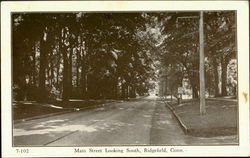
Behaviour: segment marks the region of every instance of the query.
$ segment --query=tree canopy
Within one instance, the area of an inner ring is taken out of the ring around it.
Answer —
[[[155,88],[155,81],[157,81],[159,76],[167,75],[170,85],[170,89],[175,89],[182,84],[182,79],[188,79],[193,91],[193,96],[198,98],[199,80],[199,20],[199,16],[198,12],[154,12],[148,13],[144,12],[136,13],[95,13],[75,12],[73,13],[16,13],[12,14],[13,42],[13,86],[17,99],[29,99],[40,100],[61,98],[68,101],[70,98],[93,99],[101,99],[105,98],[116,99],[124,99],[138,95],[142,95],[147,94],[150,89]],[[219,91],[221,88],[221,95],[227,95],[227,90],[231,84],[235,86],[237,78],[236,65],[232,60],[236,58],[236,29],[235,12],[231,11],[218,11],[214,12],[204,12],[205,49],[206,75],[207,80],[206,87],[209,90],[213,90],[215,95],[219,95]]]

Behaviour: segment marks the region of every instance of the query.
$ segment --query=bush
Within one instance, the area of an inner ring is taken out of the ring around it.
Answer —
[[[30,100],[40,100],[47,99],[48,97],[49,92],[46,90],[42,90],[38,87],[34,86],[29,86],[27,89],[27,99]]]
[[[52,87],[47,89],[49,96],[48,94],[48,98],[54,100],[61,97],[61,94],[59,90],[55,88],[57,87],[53,86]]]
[[[24,96],[24,95],[20,87],[21,86],[19,86],[16,84],[14,84],[12,88],[12,95],[13,99],[19,101],[19,100],[23,100]]]
[[[82,97],[82,89],[73,87],[72,90],[70,97],[70,98],[75,99],[81,99]]]

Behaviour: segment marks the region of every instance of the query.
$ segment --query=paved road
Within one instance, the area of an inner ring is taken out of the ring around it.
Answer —
[[[14,146],[76,146],[121,145],[202,145],[227,144],[236,143],[236,136],[222,137],[206,138],[196,137],[185,135],[175,119],[172,115],[171,111],[165,107],[164,103],[154,98],[147,97],[143,99],[131,101],[115,103],[110,103],[105,106],[93,109],[53,116],[14,124],[14,128],[13,132],[14,138]]]

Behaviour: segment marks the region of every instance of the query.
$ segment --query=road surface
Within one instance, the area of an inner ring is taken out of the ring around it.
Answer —
[[[91,146],[114,145],[205,145],[228,144],[237,143],[236,136],[205,138],[185,135],[181,128],[173,116],[170,110],[166,107],[164,103],[158,99],[153,97],[148,97],[146,98],[137,100],[122,102],[110,103],[102,107],[58,115],[14,124],[13,126],[14,146]]]

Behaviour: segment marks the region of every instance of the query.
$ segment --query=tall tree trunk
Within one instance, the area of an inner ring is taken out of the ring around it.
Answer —
[[[60,52],[58,50],[58,54],[57,58],[58,56],[57,61],[56,75],[56,79],[57,85],[56,83],[58,89],[60,84],[59,82],[60,68],[60,60],[61,60],[60,56]]]
[[[69,68],[68,72],[69,70],[69,76],[68,74],[69,79],[68,77],[69,85],[69,97],[72,97],[70,96],[72,93],[72,59],[73,49],[72,47],[70,51],[69,54],[70,52],[69,57]]]
[[[45,72],[46,64],[46,59],[47,47],[45,39],[44,41],[44,36],[42,36],[40,42],[40,62],[39,77],[39,82],[40,96],[39,98],[41,101],[45,99],[46,98],[45,95],[46,95],[45,88],[45,82],[46,76]]]
[[[126,83],[125,90],[126,88],[125,93],[125,99],[128,100],[129,98],[129,85],[127,84]]]
[[[54,70],[53,56],[53,47],[50,54],[51,58],[50,63],[50,76],[51,74],[50,78],[51,86],[54,84],[54,72],[53,68]]]
[[[194,99],[199,97],[198,92],[197,86],[195,85],[192,86],[192,91],[193,95],[192,95]]]
[[[80,58],[81,58],[79,51],[76,49],[77,52],[76,53],[77,58],[76,61],[77,61],[76,66],[76,85],[78,89],[79,87],[80,75],[79,74],[80,62],[81,62]]]
[[[46,84],[46,80],[48,84],[51,85],[50,80],[50,62],[48,62],[48,63],[45,70],[46,74],[45,82]]]
[[[192,90],[192,98],[195,99],[199,97],[198,92],[198,88],[197,84],[198,84],[200,83],[195,83],[195,80],[196,76],[194,75],[190,75],[189,78],[191,84]]]
[[[61,50],[62,51],[61,47],[62,49],[61,38],[59,38],[58,47],[57,54],[57,58],[56,73],[56,81],[57,89],[61,90],[59,89],[61,89],[60,86],[59,78],[60,76],[60,72],[61,58],[61,52],[62,54]]]
[[[34,52],[32,53],[33,59],[33,68],[32,72],[33,78],[33,85],[35,88],[36,84],[36,45],[34,42],[34,49],[32,51]]]
[[[121,85],[122,91],[121,97],[124,101],[126,98],[126,88],[125,83],[122,83],[122,87]]]
[[[132,83],[130,90],[130,97],[132,98],[136,98],[135,87]]]
[[[218,87],[219,83],[219,78],[218,71],[217,67],[218,69],[218,64],[215,58],[213,58],[213,64],[214,70],[213,68],[214,74],[214,78],[215,84],[214,82],[215,88],[215,97],[219,96],[219,89]]]
[[[117,88],[118,82],[117,78],[115,78],[113,84],[113,94],[112,98],[114,99],[118,99],[117,96],[118,96],[118,92]]]
[[[64,101],[68,101],[69,99],[69,79],[68,81],[69,77],[69,68],[68,64],[69,65],[68,63],[67,50],[65,47],[62,47],[63,59],[63,92],[62,96]]]
[[[90,75],[88,71],[91,67],[90,62],[89,62],[91,59],[91,53],[92,47],[91,43],[92,39],[90,35],[88,33],[86,37],[87,40],[85,42],[85,49],[84,51],[86,52],[83,52],[84,56],[84,74],[85,76],[83,80],[84,80],[84,85],[85,89],[84,90],[85,94],[84,94],[86,99],[89,99],[91,95],[91,91],[94,91],[93,86],[89,84],[93,83],[91,81],[91,79],[94,77]],[[97,93],[96,95],[98,95]]]
[[[227,96],[226,83],[227,85],[227,63],[223,57],[221,57],[221,72],[222,70],[221,77],[221,81],[222,85],[221,83],[222,92],[222,96]]]
[[[87,92],[86,91],[87,86],[86,83],[86,65],[85,61],[86,63],[85,59],[84,50],[81,49],[82,53],[81,52],[82,56],[81,65],[82,68],[81,73],[82,87],[82,98],[85,99],[86,99],[87,96],[86,95]]]

